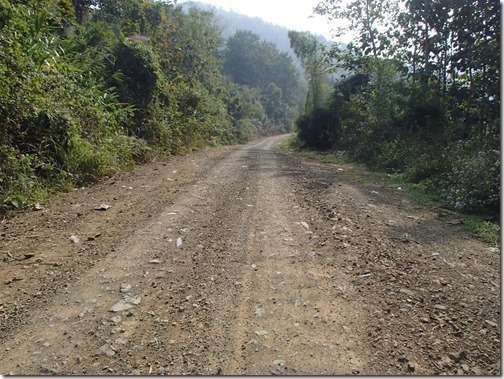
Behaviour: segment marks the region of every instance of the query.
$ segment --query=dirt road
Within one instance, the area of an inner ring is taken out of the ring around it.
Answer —
[[[139,167],[130,172],[56,198],[41,209],[0,223],[0,350],[0,374],[88,374],[92,375],[227,374],[331,374],[500,374],[500,254],[498,249],[475,239],[434,210],[426,210],[406,200],[399,189],[378,184],[364,188],[352,181],[351,167],[313,162],[278,151],[273,148],[285,135],[238,147],[209,149]]]

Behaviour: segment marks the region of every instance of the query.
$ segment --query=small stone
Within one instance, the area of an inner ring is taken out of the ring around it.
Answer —
[[[131,304],[137,305],[138,304],[139,304],[141,300],[140,297],[136,296],[131,296],[125,295],[125,301]]]
[[[120,316],[115,316],[113,317],[109,320],[115,324],[117,324],[122,321],[122,317]]]
[[[255,331],[255,334],[259,336],[264,336],[268,334],[268,332],[264,330],[259,330]]]
[[[408,361],[408,371],[413,372],[415,371],[416,365],[414,362],[410,361],[409,363]]]
[[[285,365],[286,361],[281,359],[277,359],[273,361],[273,363],[274,365],[283,366]]]
[[[80,243],[80,239],[76,236],[75,235],[71,235],[69,238],[70,241],[75,244],[79,244]]]
[[[497,327],[498,325],[496,323],[489,320],[485,320],[485,323],[493,327]]]
[[[121,284],[120,287],[120,292],[123,293],[128,292],[132,287],[131,285],[127,284]]]
[[[482,371],[479,367],[475,366],[476,367],[473,367],[471,371],[472,371],[473,374],[477,376],[481,376],[482,375]]]
[[[459,352],[453,352],[448,354],[449,358],[455,362],[456,363],[460,362],[460,361],[466,357],[466,353],[463,351]]]
[[[258,270],[257,266],[254,264],[252,264],[251,266],[256,272]]]
[[[98,205],[93,209],[99,211],[104,211],[108,210],[111,206],[106,204],[100,204]]]
[[[159,264],[160,262],[160,260],[158,259],[153,259],[149,261],[149,263],[154,264]]]
[[[134,307],[134,305],[126,302],[125,300],[120,300],[120,301],[113,305],[109,311],[114,312],[118,312],[122,311],[127,310]]]
[[[112,345],[106,344],[100,348],[100,351],[104,354],[108,356],[114,356],[115,354],[115,352],[111,346]]]
[[[442,305],[435,305],[434,308],[440,310],[447,310],[447,307]]]
[[[399,292],[407,295],[408,296],[413,297],[415,294],[415,292],[404,288],[401,288],[399,291]]]

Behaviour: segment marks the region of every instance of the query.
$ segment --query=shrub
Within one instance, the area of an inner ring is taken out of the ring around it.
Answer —
[[[442,175],[441,180],[439,180],[440,189],[443,197],[451,206],[462,211],[469,212],[486,212],[499,213],[500,205],[500,151],[490,149],[488,150],[475,150],[467,151],[465,155],[461,154],[455,157],[452,161],[450,170]]]
[[[299,138],[304,142],[307,147],[322,150],[327,150],[333,147],[339,136],[339,120],[335,113],[330,110],[323,108],[317,108],[309,113],[300,116],[296,122],[296,125],[299,131],[298,134]]]

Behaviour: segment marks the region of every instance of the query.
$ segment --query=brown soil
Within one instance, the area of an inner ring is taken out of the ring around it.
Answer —
[[[466,234],[455,221],[408,201],[399,189],[380,185],[363,187],[352,180],[351,168],[304,159],[272,149],[284,136],[237,147],[208,149],[154,163],[55,198],[41,210],[25,213],[0,224],[0,360],[1,374],[72,374],[109,375],[210,374],[365,375],[432,374],[500,374],[500,250]],[[94,210],[103,203],[109,209]]]

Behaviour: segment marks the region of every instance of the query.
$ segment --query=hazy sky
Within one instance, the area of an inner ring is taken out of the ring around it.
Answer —
[[[312,9],[319,3],[319,0],[199,0],[200,2],[210,4],[222,8],[227,11],[231,10],[235,12],[248,15],[253,17],[257,16],[268,22],[300,31],[309,31],[314,34],[320,34],[331,40],[331,27],[326,19],[318,15],[313,15]],[[180,4],[190,0],[178,0],[177,3]],[[338,38],[342,42],[345,38]]]

